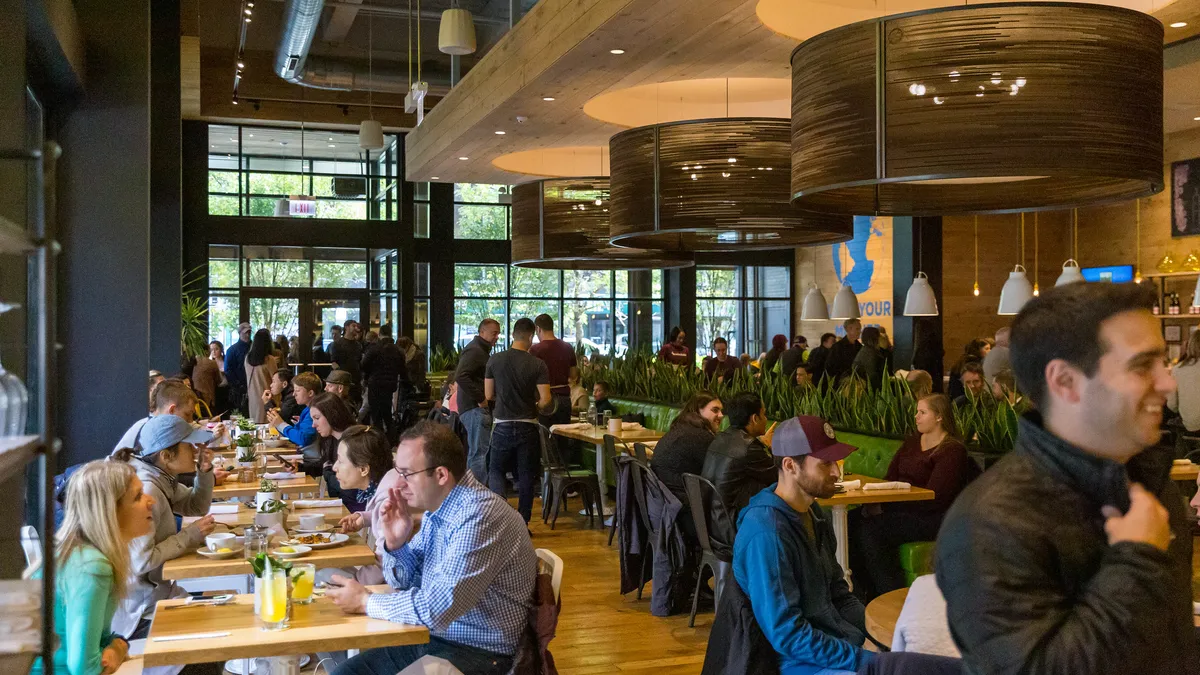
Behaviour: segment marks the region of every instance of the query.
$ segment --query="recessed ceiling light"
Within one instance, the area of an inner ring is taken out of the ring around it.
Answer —
[[[625,53],[625,50],[621,49],[612,49],[611,48],[610,53],[614,55],[620,55]]]
[[[1188,26],[1187,22],[1183,22],[1181,21],[1179,22],[1175,22],[1170,24],[1171,29],[1172,28],[1182,28]]]
[[[327,144],[329,145],[327,146],[331,148],[336,147],[335,144],[330,143],[331,144]]]
[[[470,158],[465,156],[461,156],[457,158],[462,161],[466,161]]]
[[[243,61],[239,60],[237,63],[237,68],[240,69],[244,69],[245,65]]]
[[[1194,121],[1200,121],[1200,116],[1198,116],[1193,118]]]
[[[437,176],[431,176],[431,180],[439,180],[439,177]]]
[[[334,139],[333,137],[329,137],[328,140],[329,141],[333,141]]]
[[[542,98],[543,101],[550,102],[555,101],[554,97],[547,96]]]
[[[506,132],[502,130],[498,130],[494,132],[497,135],[504,135],[507,133]]]

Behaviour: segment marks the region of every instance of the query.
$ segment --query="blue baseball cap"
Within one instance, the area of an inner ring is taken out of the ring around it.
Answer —
[[[814,416],[797,416],[779,424],[772,436],[772,455],[780,457],[800,457],[806,455],[811,455],[823,461],[839,461],[858,449],[853,446],[838,442],[833,427],[821,418]]]
[[[213,439],[213,433],[196,426],[175,415],[169,414],[162,414],[150,417],[142,428],[138,439],[141,446],[140,455],[146,456],[174,446],[182,442],[194,444],[204,444]]]

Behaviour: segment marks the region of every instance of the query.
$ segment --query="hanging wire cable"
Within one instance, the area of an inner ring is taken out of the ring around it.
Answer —
[[[1140,272],[1140,198],[1135,201],[1135,237],[1136,235],[1135,244],[1136,252],[1135,283],[1142,283],[1142,276]]]
[[[980,291],[978,281],[978,217],[977,214],[974,218],[974,280],[973,293],[977,298],[980,294]]]
[[[1039,296],[1039,287],[1038,280],[1039,276],[1038,271],[1038,242],[1039,238],[1038,233],[1038,213],[1035,211],[1034,218],[1034,226],[1035,230],[1034,237],[1034,279],[1033,292],[1034,296]]]
[[[409,10],[407,22],[408,24],[407,32],[408,48],[408,82],[409,90],[411,91],[413,82],[412,75],[412,64],[413,60],[412,41],[412,17],[413,15],[412,0],[409,0],[408,5]]]
[[[1072,258],[1078,261],[1078,209],[1076,208],[1072,210],[1073,212],[1073,229]]]
[[[374,12],[368,12],[368,100],[369,118],[373,120],[373,20]]]
[[[1021,266],[1025,268],[1025,214],[1021,212],[1020,219],[1020,244]]]

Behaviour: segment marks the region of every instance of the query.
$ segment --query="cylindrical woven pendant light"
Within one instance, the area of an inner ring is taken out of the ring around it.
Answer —
[[[1147,196],[1163,189],[1163,25],[1141,12],[1103,5],[1048,2],[957,6],[891,16],[841,27],[802,42],[792,53],[792,197],[797,207],[846,214],[926,215],[1054,209]]]
[[[671,123],[634,128],[614,135],[610,142],[610,169],[613,203],[611,230],[612,244],[650,249],[711,251],[763,249],[833,243],[849,240],[853,233],[852,217],[798,212],[789,203],[788,173],[791,163],[788,120],[767,118],[729,118]]]
[[[521,267],[597,270],[620,269],[660,269],[686,267],[695,264],[692,254],[616,247],[608,243],[610,210],[609,181],[608,177],[585,177],[534,181],[516,186],[513,191],[511,251],[513,263]]]
[[[464,55],[474,53],[476,49],[476,36],[471,13],[467,9],[457,8],[453,8],[443,11],[440,22],[439,31],[439,51],[453,55]]]

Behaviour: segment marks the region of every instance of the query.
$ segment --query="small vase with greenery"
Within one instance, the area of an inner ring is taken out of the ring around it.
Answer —
[[[259,489],[256,495],[256,504],[260,507],[267,502],[279,499],[279,492],[278,485],[274,482],[265,478],[260,481]]]
[[[256,455],[253,446],[254,439],[248,436],[243,436],[238,438],[236,444],[238,448],[236,458],[239,466],[248,468],[253,467],[256,460]]]

